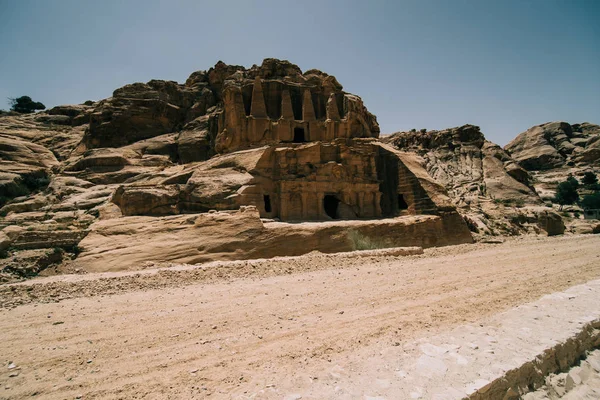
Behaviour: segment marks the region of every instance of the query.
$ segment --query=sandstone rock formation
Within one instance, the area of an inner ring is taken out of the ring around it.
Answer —
[[[557,182],[569,173],[579,175],[598,166],[599,126],[588,124],[547,123],[527,130],[504,149],[486,140],[478,127],[470,125],[440,131],[400,132],[380,141],[378,123],[358,96],[345,92],[335,77],[314,69],[305,72],[287,61],[268,59],[248,69],[219,62],[207,71],[194,72],[184,84],[161,80],[131,84],[115,90],[111,98],[79,105],[60,106],[31,115],[0,114],[0,271],[0,279],[34,275],[48,268],[61,271],[134,269],[146,262],[197,262],[305,253],[314,249],[327,252],[352,250],[352,231],[386,247],[414,245],[423,247],[471,242],[469,229],[479,236],[531,233],[560,234],[565,230],[562,217],[548,203]],[[594,226],[567,219],[570,232],[594,232]]]
[[[550,122],[529,128],[504,147],[522,167],[528,170],[532,178],[532,185],[541,198],[549,205],[554,201],[557,184],[564,181],[571,175],[580,181],[586,172],[600,173],[600,126],[588,123],[572,124],[565,122]],[[593,233],[597,223],[592,220],[583,220],[583,211],[576,204],[561,210],[568,231],[575,233]],[[581,195],[590,194],[583,189]]]
[[[371,219],[388,218],[386,246],[420,245],[427,246],[469,242],[471,236],[443,187],[428,175],[418,157],[378,142],[379,126],[359,97],[345,92],[334,77],[317,70],[303,71],[287,61],[267,59],[249,69],[220,62],[208,71],[194,72],[184,84],[154,80],[147,83],[135,83],[116,90],[111,98],[79,105],[58,106],[46,112],[24,116],[12,115],[0,116],[0,136],[3,168],[0,183],[4,262],[0,264],[8,272],[26,250],[29,265],[50,265],[47,259],[71,268],[108,269],[134,268],[144,261],[199,261],[220,258],[242,258],[303,253],[316,248],[326,252],[352,249],[347,233],[353,224],[314,228],[296,222],[309,221],[359,220],[361,234],[383,236],[382,224]],[[26,275],[42,268],[30,267],[21,274]]]
[[[397,148],[416,153],[423,158],[428,172],[434,179],[444,185],[448,191],[453,202],[464,216],[473,232],[481,234],[517,234],[543,231],[550,235],[562,234],[564,230],[560,216],[550,208],[545,208],[534,188],[532,178],[528,171],[521,167],[508,153],[498,146],[486,140],[479,127],[470,125],[439,131],[421,131],[399,132],[383,140]]]
[[[461,227],[464,223],[457,213],[445,216],[429,215],[417,215],[394,219],[362,220],[341,220],[328,223],[313,223],[292,224],[260,219],[257,208],[243,206],[240,210],[158,217],[134,216],[101,220],[92,225],[89,234],[79,244],[85,250],[76,260],[77,266],[88,271],[99,272],[138,269],[149,261],[157,264],[173,262],[194,264],[218,260],[229,260],[301,255],[314,250],[326,253],[353,251],[357,248],[352,233],[378,241],[377,245],[383,248],[392,247],[396,245],[429,247],[463,243],[469,239]]]
[[[504,147],[522,167],[530,171],[539,170],[547,170],[566,166],[597,165],[600,161],[600,126],[588,123],[576,124],[571,125],[565,122],[551,122],[535,126],[520,134]]]
[[[89,116],[89,129],[83,141],[86,148],[119,147],[172,132],[178,132],[178,144],[182,145],[181,153],[171,161],[187,162],[206,160],[213,154],[230,152],[263,144],[332,140],[336,138],[378,137],[379,129],[375,117],[367,111],[359,97],[346,93],[334,77],[317,70],[310,70],[304,73],[295,65],[285,61],[265,59],[262,64],[248,69],[219,62],[211,70],[194,72],[184,84],[168,81],[152,80],[146,84],[135,83],[116,90],[111,98],[98,102]]]

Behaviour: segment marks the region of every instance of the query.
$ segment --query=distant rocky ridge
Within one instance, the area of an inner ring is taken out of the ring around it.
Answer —
[[[572,125],[566,122],[551,122],[535,126],[520,134],[504,147],[521,166],[530,171],[542,171],[556,168],[598,165],[600,161],[600,126],[588,123],[574,124]]]
[[[414,152],[423,158],[428,172],[434,179],[445,186],[454,203],[465,217],[476,234],[510,235],[545,231],[551,234],[561,234],[566,230],[561,217],[555,208],[547,205],[553,198],[556,185],[567,178],[569,173],[580,177],[587,170],[599,172],[600,158],[597,149],[600,127],[589,123],[571,125],[565,122],[552,122],[531,128],[518,136],[504,148],[486,140],[479,127],[470,125],[438,131],[422,131],[399,132],[381,139],[401,150]],[[574,219],[567,219],[572,232],[592,232],[594,222],[587,223]]]
[[[504,148],[522,166],[528,170],[532,178],[532,186],[543,201],[548,205],[553,201],[557,184],[572,176],[581,181],[584,174],[589,171],[600,177],[600,126],[586,122],[574,124],[559,121],[547,123],[535,126],[520,134]],[[582,210],[576,205],[565,207],[561,213],[569,231],[575,233],[588,233],[600,231],[600,226],[596,220],[582,220]],[[583,188],[580,195],[590,194]]]

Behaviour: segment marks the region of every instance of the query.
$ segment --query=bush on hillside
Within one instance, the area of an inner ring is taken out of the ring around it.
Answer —
[[[600,192],[598,192],[586,196],[581,200],[580,204],[583,209],[587,210],[596,209],[600,209]]]
[[[587,172],[586,171],[582,179],[582,183],[585,185],[595,185],[599,182],[598,181],[597,175],[590,171]]]
[[[560,205],[562,210],[562,206],[567,205],[571,205],[575,203],[579,198],[578,194],[577,189],[579,185],[578,181],[574,177],[569,177],[566,181],[558,184],[554,201]]]
[[[40,102],[35,102],[28,96],[22,96],[18,98],[11,98],[9,99],[11,106],[11,110],[16,112],[23,113],[32,113],[36,110],[42,110],[46,108],[45,105]]]

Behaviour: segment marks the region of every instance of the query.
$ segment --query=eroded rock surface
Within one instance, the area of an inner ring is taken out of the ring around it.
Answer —
[[[546,378],[545,385],[536,391],[525,394],[522,398],[525,400],[542,400],[565,399],[580,400],[587,399],[591,400],[600,398],[600,350],[593,350],[586,354],[585,359],[568,371],[556,374],[551,374]]]
[[[586,172],[591,172],[597,175],[600,174],[600,126],[585,122],[580,124],[570,124],[566,122],[551,122],[532,127],[519,135],[504,148],[525,169],[527,169],[532,178],[532,184],[541,199],[549,205],[554,201],[557,185],[571,176],[581,181]],[[559,208],[565,222],[567,231],[574,233],[594,233],[599,220],[585,219],[583,210],[576,204]],[[582,186],[579,191],[580,197],[591,194],[591,189]]]
[[[504,147],[520,165],[528,170],[545,170],[567,166],[579,166],[589,164],[597,164],[600,160],[600,126],[588,123],[574,124],[572,125],[566,122],[551,122],[535,126],[522,133]]]
[[[523,168],[504,150],[499,146],[486,140],[478,126],[465,125],[460,127],[437,131],[421,131],[399,132],[383,140],[394,147],[415,153],[422,158],[426,169],[430,176],[445,186],[453,203],[464,217],[472,231],[481,235],[500,235],[544,232],[550,235],[562,234],[565,229],[560,216],[553,209],[545,207],[533,186],[533,180],[529,172]]]
[[[261,219],[297,222],[391,218],[401,231],[386,246],[422,245],[426,246],[470,242],[471,236],[443,187],[427,174],[420,158],[378,142],[379,125],[358,96],[343,91],[341,84],[332,76],[317,70],[303,71],[287,61],[265,59],[262,64],[247,68],[219,63],[207,71],[194,72],[185,83],[154,80],[147,83],[134,83],[115,90],[111,98],[83,104],[59,106],[34,115],[0,115],[0,151],[3,168],[0,181],[4,255],[18,261],[19,252],[40,250],[37,265],[45,265],[46,252],[65,253],[64,260],[76,258],[73,264],[96,270],[112,265],[111,269],[128,268],[155,259],[187,262],[223,258],[229,259],[303,253],[316,248],[326,251],[351,249],[346,238],[338,243],[332,238],[350,227],[339,228],[339,233],[290,224],[284,229],[265,229]],[[250,207],[254,212],[234,212]]]

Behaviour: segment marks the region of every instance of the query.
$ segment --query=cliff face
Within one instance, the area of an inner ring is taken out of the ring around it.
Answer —
[[[262,64],[248,69],[219,62],[211,70],[193,72],[184,84],[168,81],[153,80],[145,84],[139,83],[128,85],[114,91],[113,97],[99,102],[84,118],[89,118],[89,128],[83,140],[84,148],[119,147],[166,134],[175,133],[176,153],[169,154],[174,162],[202,161],[217,153],[231,152],[258,145],[346,138],[378,137],[379,129],[376,119],[364,106],[360,97],[345,92],[334,77],[315,69],[304,72],[288,61],[265,59]]]
[[[423,158],[428,173],[437,181],[445,186],[453,202],[465,217],[473,231],[480,234],[518,234],[545,231],[549,234],[561,234],[564,230],[560,216],[550,208],[545,207],[533,186],[533,179],[529,172],[520,166],[508,153],[499,146],[486,140],[478,126],[465,125],[460,127],[437,131],[416,131],[395,133],[383,140],[397,148],[416,153]]]
[[[520,134],[505,147],[506,151],[525,169],[529,172],[532,178],[532,185],[541,198],[548,204],[554,201],[557,185],[572,176],[581,182],[585,173],[591,172],[600,175],[600,126],[588,123],[572,124],[565,122],[549,122],[532,127]],[[569,232],[577,233],[591,233],[600,229],[600,225],[595,225],[594,220],[583,220],[584,211],[575,203],[574,205],[563,207],[561,211]],[[580,196],[588,195],[594,192],[582,186],[579,191]]]
[[[68,269],[136,268],[141,262],[228,259],[294,254],[313,250],[302,243],[317,243],[320,250],[351,249],[350,238],[343,233],[353,227],[368,235],[376,233],[369,219],[390,218],[390,232],[399,227],[386,241],[395,246],[419,243],[425,246],[471,242],[472,238],[465,222],[459,217],[443,186],[429,176],[419,158],[378,142],[379,124],[358,96],[344,92],[336,78],[318,70],[303,71],[287,61],[268,59],[248,69],[219,62],[207,71],[194,72],[184,84],[161,80],[131,84],[115,90],[111,98],[79,105],[60,106],[35,115],[0,115],[0,151],[3,167],[0,177],[0,274],[34,275],[52,263]],[[353,220],[332,229],[313,230],[324,238],[331,232],[333,243],[305,238],[313,232],[310,228],[294,236],[298,224],[287,224],[285,228],[270,228],[274,222]],[[166,242],[174,253],[164,256]],[[233,237],[246,238],[242,247]],[[121,261],[110,260],[118,251]],[[281,246],[289,235],[291,242]]]
[[[532,127],[520,134],[504,148],[516,162],[529,172],[532,178],[532,185],[543,200],[551,202],[554,197],[557,184],[565,180],[571,175],[580,180],[586,172],[600,173],[600,126],[588,123],[576,124],[570,124],[566,122],[551,122]]]
[[[486,140],[479,127],[471,125],[464,126],[440,131],[418,132],[407,132],[397,133],[387,140],[396,147],[415,152],[422,156],[426,162],[428,172],[435,179],[447,187],[451,196],[458,204],[473,203],[483,198],[497,199],[501,201],[522,201],[529,204],[539,204],[539,199],[529,186],[530,182],[530,175],[522,168],[503,150],[498,146]]]
[[[550,122],[532,127],[520,134],[504,147],[523,168],[532,171],[540,171],[566,167],[579,167],[600,164],[600,126],[588,123],[576,124],[572,125],[566,122]]]

